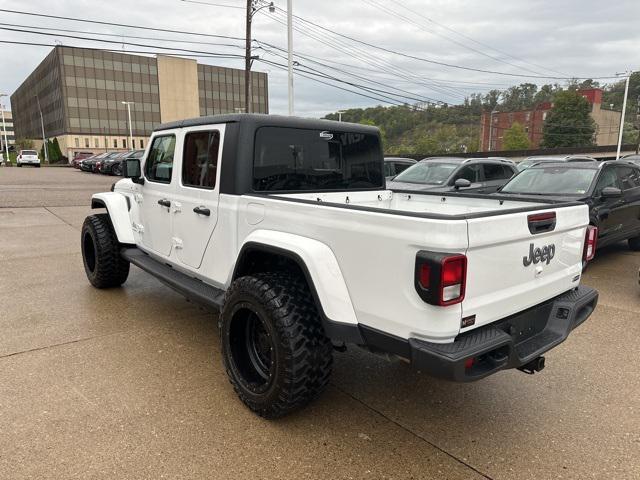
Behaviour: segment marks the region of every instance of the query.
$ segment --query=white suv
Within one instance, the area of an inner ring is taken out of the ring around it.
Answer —
[[[39,168],[40,166],[40,160],[38,156],[37,151],[33,150],[21,150],[17,158],[17,166],[21,167],[24,165],[32,165]]]

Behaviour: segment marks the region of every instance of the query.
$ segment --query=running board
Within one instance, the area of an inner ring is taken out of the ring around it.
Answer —
[[[172,267],[154,259],[144,252],[137,248],[123,248],[120,255],[125,259],[153,276],[166,285],[193,301],[214,309],[220,311],[224,302],[224,290],[211,286],[199,280],[174,269]]]

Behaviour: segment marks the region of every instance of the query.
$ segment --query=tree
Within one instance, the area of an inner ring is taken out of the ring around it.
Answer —
[[[17,139],[15,143],[18,150],[26,150],[33,149],[34,145],[34,141],[30,139],[20,138],[21,139]]]
[[[519,122],[514,122],[512,126],[503,133],[503,150],[524,150],[530,148],[530,142],[527,134],[523,126]]]
[[[542,145],[547,148],[562,147],[571,147],[590,146],[594,145],[595,123],[590,115],[591,106],[587,100],[575,91],[569,90],[559,92],[555,95],[554,104],[543,125],[543,140]]]

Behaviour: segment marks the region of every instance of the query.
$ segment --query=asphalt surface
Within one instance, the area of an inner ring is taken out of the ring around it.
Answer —
[[[234,395],[222,367],[214,314],[197,308],[135,267],[123,288],[99,292],[86,281],[79,249],[79,232],[92,192],[108,190],[113,178],[57,168],[1,168],[0,173],[0,479],[45,478],[280,478],[551,479],[640,479],[640,375],[638,345],[640,334],[640,289],[637,279],[640,255],[621,244],[599,252],[582,282],[600,289],[600,303],[594,315],[563,344],[548,354],[544,372],[531,376],[515,371],[503,372],[473,384],[454,384],[431,379],[401,362],[388,362],[356,348],[335,355],[334,377],[325,395],[305,410],[279,421],[265,421],[248,412]]]

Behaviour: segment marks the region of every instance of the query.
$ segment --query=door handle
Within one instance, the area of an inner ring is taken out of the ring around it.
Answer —
[[[162,199],[157,201],[158,204],[164,207],[170,208],[171,204],[172,203],[168,200],[166,199]]]
[[[193,212],[200,215],[209,216],[211,215],[210,209],[203,206],[198,206],[193,208]]]

